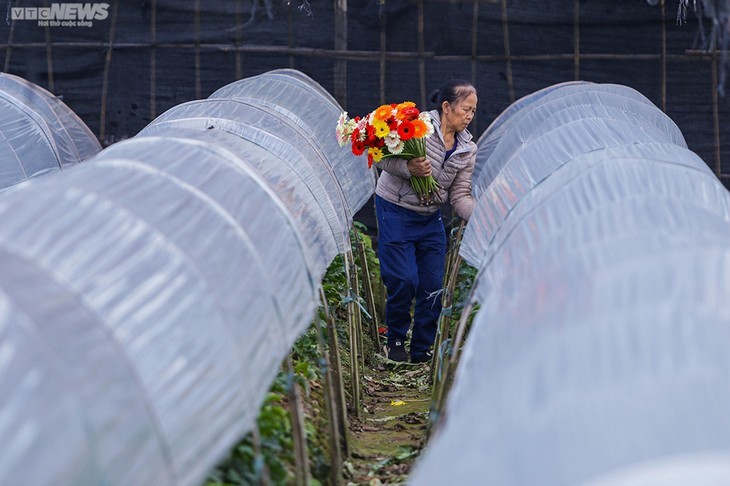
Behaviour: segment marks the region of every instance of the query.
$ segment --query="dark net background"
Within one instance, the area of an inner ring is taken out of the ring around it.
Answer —
[[[135,135],[156,116],[178,103],[207,96],[218,88],[237,79],[284,67],[296,68],[309,75],[334,94],[351,115],[367,113],[383,101],[414,100],[423,108],[429,93],[451,77],[474,81],[479,93],[479,110],[471,131],[478,137],[495,117],[514,100],[551,84],[575,79],[629,85],[648,97],[678,124],[689,144],[725,181],[724,173],[730,174],[730,148],[723,130],[730,121],[730,99],[716,96],[723,65],[702,47],[698,35],[700,23],[690,11],[685,25],[676,25],[678,0],[652,6],[643,0],[409,0],[256,0],[183,0],[107,1],[109,16],[90,27],[42,27],[33,21],[11,21],[11,7],[46,7],[50,1],[16,1],[7,1],[0,24],[0,67],[43,86],[62,98],[106,144]]]

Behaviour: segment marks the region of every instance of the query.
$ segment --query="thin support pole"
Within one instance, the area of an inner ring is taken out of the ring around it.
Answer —
[[[512,70],[512,62],[509,38],[509,30],[508,13],[506,0],[501,0],[502,16],[502,22],[503,40],[506,63],[506,75],[510,99],[510,103],[515,101],[515,94]]]
[[[480,0],[474,0],[473,3],[472,29],[471,62],[471,82],[473,86],[477,87],[477,76],[478,64],[477,60],[478,50],[478,34],[479,6]],[[475,113],[472,121],[475,133],[479,133],[478,126],[478,114]]]
[[[330,338],[329,349],[329,356],[326,348],[325,341],[319,322],[315,322],[317,333],[318,345],[321,356],[321,365],[324,369],[326,401],[330,439],[329,449],[330,453],[330,480],[333,485],[340,484],[343,476],[342,472],[343,456],[348,455],[348,428],[345,407],[344,395],[339,358],[338,342],[334,332],[334,343]],[[320,296],[325,319],[325,325],[327,329],[334,329],[334,321],[329,312],[329,307],[323,290],[320,286]]]
[[[242,29],[240,27],[242,23],[241,14],[241,0],[236,0],[236,5],[235,20],[236,24],[235,35],[235,44],[237,48],[235,55],[235,70],[236,80],[243,78],[242,67],[242,51],[239,49],[242,44],[241,33]]]
[[[439,317],[438,327],[431,369],[434,388],[439,377],[438,370],[441,370],[443,361],[448,357],[448,349],[452,310],[453,304],[453,298],[461,264],[461,257],[459,253],[460,244],[465,225],[462,220],[451,238],[450,250],[447,261],[444,284],[444,291],[442,299],[442,311]]]
[[[425,58],[424,54],[425,50],[425,37],[424,0],[419,0],[418,5],[418,38],[419,60],[419,80],[420,102],[420,106],[425,107],[426,105],[426,83],[425,62]]]
[[[665,0],[661,0],[660,4],[661,6],[661,74],[661,84],[660,88],[661,92],[661,108],[665,113],[667,109],[667,42],[666,21]]]
[[[150,36],[151,40],[150,57],[150,118],[153,119],[156,117],[156,75],[157,67],[156,58],[157,50],[156,46],[157,38],[156,32],[157,14],[157,0],[151,0]]]
[[[294,28],[293,13],[292,9],[294,8],[292,2],[288,2],[287,15],[288,44],[289,48],[294,48],[295,46]],[[289,68],[294,69],[295,67],[295,57],[290,54],[288,58],[289,64]]]
[[[309,450],[306,437],[305,424],[301,390],[294,371],[291,355],[287,355],[286,362],[289,377],[288,402],[291,422],[292,438],[294,447],[296,486],[310,486]]]
[[[472,298],[467,304],[462,311],[454,340],[450,348],[451,350],[449,360],[443,360],[440,369],[437,370],[438,375],[433,388],[432,398],[430,408],[430,432],[438,424],[443,413],[445,401],[452,382],[461,352],[461,349],[470,315],[476,303]]]
[[[114,45],[114,40],[117,21],[118,8],[119,0],[114,0],[108,40],[108,45],[105,60],[102,82],[101,104],[100,117],[99,139],[102,144],[105,144],[106,134],[106,124],[107,102],[109,79],[109,75]]]
[[[51,93],[55,93],[55,87],[53,70],[52,44],[50,28],[47,24],[45,27],[46,53],[47,71],[48,88]],[[44,0],[44,6],[48,7],[48,1]]]
[[[262,446],[260,433],[257,426],[252,430],[252,443],[255,456],[260,458],[263,457],[262,450],[261,446]],[[262,460],[263,467],[261,473],[261,477],[258,484],[260,486],[267,486],[271,484],[270,475],[268,467],[265,461]]]
[[[347,424],[347,407],[345,403],[345,385],[342,376],[342,362],[340,358],[340,345],[337,335],[337,328],[327,303],[327,299],[322,288],[320,288],[320,298],[322,301],[322,308],[327,326],[327,341],[329,368],[331,379],[328,386],[331,390],[333,406],[337,418],[336,422],[339,448],[342,452],[342,455],[346,457],[350,455],[350,448],[348,434],[349,428]],[[337,467],[342,467],[342,460],[336,463]]]
[[[380,0],[379,13],[380,39],[379,68],[380,72],[379,89],[380,87],[379,95],[380,105],[385,104],[385,83],[386,61],[387,38],[386,31],[387,24],[386,21],[386,16],[384,7],[385,3],[385,0]]]
[[[347,0],[334,0],[335,4],[335,33],[334,46],[336,51],[347,52]],[[341,106],[346,110],[347,102],[347,61],[344,59],[336,59],[335,64],[334,83],[335,97]]]
[[[350,301],[347,305],[348,329],[349,338],[350,366],[351,373],[350,386],[352,401],[352,408],[356,416],[360,419],[361,413],[360,374],[360,361],[359,352],[360,346],[359,341],[360,329],[356,322],[356,318],[355,314],[357,305],[351,297]],[[351,262],[353,261],[352,252],[348,250],[344,255],[344,268],[348,284],[352,285],[353,279],[351,270],[354,266]]]
[[[379,327],[379,320],[375,304],[371,277],[364,244],[356,229],[353,232],[363,275],[362,278],[367,309],[371,317],[370,322],[370,332],[374,347],[375,345],[374,354],[380,350],[380,343],[378,331]]]
[[[9,72],[11,59],[13,50],[14,34],[17,21],[11,19],[11,22],[8,35],[8,39],[6,47],[6,52],[4,64],[3,72]]]
[[[200,19],[200,0],[195,0],[194,5],[194,39],[195,45],[194,52],[195,74],[195,93],[196,99],[202,99],[201,73],[201,57],[200,34],[201,30]]]
[[[714,143],[714,151],[715,165],[714,172],[719,177],[721,170],[720,134],[719,110],[718,89],[718,59],[716,46],[713,47],[711,60],[712,68],[712,109],[713,121]]]
[[[573,18],[574,26],[574,54],[573,58],[574,66],[574,80],[580,80],[580,0],[574,0],[574,20]]]

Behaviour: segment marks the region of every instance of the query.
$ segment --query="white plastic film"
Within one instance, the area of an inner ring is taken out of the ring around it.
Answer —
[[[79,117],[56,97],[42,88],[19,77],[5,73],[0,73],[0,190],[33,177],[64,168],[93,156],[101,149],[99,142]]]
[[[445,418],[417,465],[411,484],[571,485],[576,484],[663,484],[670,475],[674,484],[695,484],[700,477],[719,485],[730,482],[730,469],[722,465],[730,453],[730,387],[730,361],[724,345],[730,337],[730,312],[725,301],[730,289],[730,195],[703,161],[687,149],[675,126],[645,103],[616,111],[616,86],[609,95],[601,85],[584,84],[552,90],[512,111],[519,119],[502,121],[503,133],[493,141],[488,167],[500,168],[492,175],[485,171],[479,176],[487,178],[462,243],[462,254],[479,268],[472,296],[481,305],[470,330],[445,411]],[[585,98],[575,94],[582,89],[595,92]]]

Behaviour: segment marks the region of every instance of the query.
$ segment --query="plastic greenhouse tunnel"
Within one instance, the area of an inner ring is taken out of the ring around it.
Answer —
[[[319,301],[320,280],[331,260],[346,247],[352,216],[374,191],[374,175],[363,164],[347,161],[341,153],[332,159],[325,148],[333,134],[318,119],[335,119],[341,108],[313,81],[297,71],[284,70],[262,75],[222,89],[228,94],[175,106],[134,137],[109,147],[74,170],[39,179],[18,190],[0,194],[0,395],[6,398],[0,422],[0,438],[7,448],[0,458],[0,484],[199,484],[238,439],[250,430],[276,372],[297,337],[310,325]]]
[[[17,76],[0,72],[0,190],[31,178],[57,170],[61,170],[91,157],[101,150],[101,146],[93,134],[79,117],[60,100],[44,89]]]
[[[625,86],[576,83],[554,86],[518,101],[484,133],[479,142],[480,169],[474,183],[477,206],[464,235],[461,253],[478,271],[471,299],[481,305],[472,325],[445,408],[446,417],[414,471],[411,484],[488,484],[511,485],[558,484],[724,484],[730,482],[730,426],[726,417],[730,407],[728,343],[730,315],[726,300],[730,287],[730,195],[704,161],[688,149],[676,125],[641,94]]]

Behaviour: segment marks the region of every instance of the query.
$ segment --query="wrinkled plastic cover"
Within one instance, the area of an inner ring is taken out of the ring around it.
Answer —
[[[507,216],[526,193],[546,179],[558,168],[582,154],[609,148],[648,143],[664,143],[684,148],[686,144],[678,128],[665,114],[645,100],[639,101],[639,94],[629,88],[613,85],[584,84],[564,86],[536,99],[533,105],[525,106],[514,114],[515,119],[503,122],[499,127],[510,127],[489,152],[484,152],[479,147],[478,156],[491,153],[485,169],[473,183],[475,198],[479,201],[468,225],[460,253],[471,266],[480,267],[486,248]],[[695,154],[685,156],[695,160],[699,166],[706,166]]]
[[[142,131],[141,135],[148,133],[159,125],[174,123],[170,125],[194,126],[201,130],[220,130],[234,134],[277,155],[282,163],[289,165],[292,171],[312,193],[318,207],[311,209],[323,214],[323,222],[330,226],[336,245],[341,253],[346,250],[347,232],[352,220],[351,214],[341,186],[337,181],[337,176],[328,164],[326,156],[318,144],[318,139],[314,138],[287,116],[270,109],[263,104],[230,99],[207,99],[181,104],[169,110],[152,122],[148,128]],[[263,164],[260,160],[250,162],[256,165]]]
[[[725,344],[730,338],[730,311],[725,300],[730,290],[730,195],[705,164],[653,118],[638,114],[636,120],[571,116],[526,141],[510,158],[476,203],[479,211],[491,204],[497,226],[477,225],[469,241],[488,237],[480,257],[473,297],[480,302],[446,406],[446,416],[412,475],[411,484],[493,484],[498,485],[571,484],[659,484],[673,473],[672,484],[697,484],[698,477],[724,484],[730,482],[727,458],[730,453],[730,361]],[[490,200],[494,183],[511,188],[514,199],[502,205]],[[518,113],[536,110],[546,96]],[[508,140],[517,123],[503,135]]]
[[[48,172],[68,167],[92,156],[101,150],[100,144],[94,135],[75,113],[56,97],[42,88],[19,77],[5,73],[0,73],[0,189]]]
[[[347,202],[350,219],[367,201],[374,194],[375,182],[374,169],[368,169],[362,157],[356,157],[348,148],[340,148],[333,132],[338,119],[343,110],[333,97],[315,81],[301,72],[290,69],[280,69],[243,79],[225,86],[213,93],[209,98],[221,98],[244,99],[253,103],[267,102],[276,105],[278,111],[284,114],[304,129],[305,133],[316,139],[340,185]]]
[[[256,416],[282,361],[298,336],[309,326],[319,299],[320,279],[346,235],[351,199],[329,166],[316,136],[305,135],[294,116],[261,102],[257,108],[241,100],[213,99],[181,106],[161,116],[140,135],[112,146],[80,166],[0,194],[0,372],[0,396],[7,397],[0,411],[0,439],[6,447],[0,457],[0,483],[10,484],[200,484],[205,475],[254,424]]]

